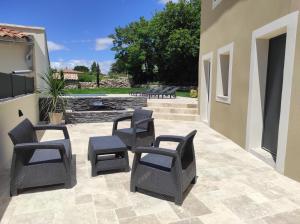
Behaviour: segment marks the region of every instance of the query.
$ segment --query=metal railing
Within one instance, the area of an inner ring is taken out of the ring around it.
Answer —
[[[0,72],[0,99],[8,98],[26,94],[33,93],[34,91],[34,79],[33,77],[29,77],[24,74],[28,74],[32,71],[24,70],[22,71],[16,71],[9,74]]]

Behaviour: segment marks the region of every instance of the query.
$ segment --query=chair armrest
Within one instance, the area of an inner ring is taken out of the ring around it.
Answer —
[[[154,121],[154,118],[145,118],[147,119],[143,119],[138,121],[134,123],[134,127],[136,127],[141,124],[145,123],[149,123]]]
[[[164,141],[171,142],[176,142],[180,143],[184,141],[185,138],[181,136],[169,135],[160,135],[162,136],[158,136],[155,141],[154,146],[157,147],[159,146],[160,142]]]
[[[132,119],[132,115],[128,115],[130,116],[124,116],[117,118],[112,122],[114,122],[113,125],[113,130],[117,130],[118,122],[127,120],[131,120]]]
[[[43,149],[55,149],[59,150],[62,154],[65,154],[65,148],[63,144],[53,143],[54,144],[38,143],[23,143],[19,144],[16,144],[14,147],[15,150],[18,151],[28,150]]]
[[[62,130],[64,135],[65,139],[70,139],[70,137],[66,126],[64,125],[53,125],[49,124],[51,125],[35,125],[34,128],[36,130]]]
[[[145,147],[138,147],[131,150],[135,153],[146,153],[162,155],[171,157],[176,158],[179,156],[176,150],[173,150],[161,148]]]

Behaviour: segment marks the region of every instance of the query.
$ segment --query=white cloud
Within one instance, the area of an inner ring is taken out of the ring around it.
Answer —
[[[100,61],[98,62],[102,73],[105,74],[107,74],[110,70],[111,65],[115,62],[112,60],[108,60],[106,61]]]
[[[113,39],[108,37],[103,37],[105,38],[100,38],[96,39],[96,43],[95,50],[98,51],[105,50],[109,49],[109,48],[113,43]]]
[[[158,0],[159,3],[164,4],[168,3],[169,2],[178,3],[179,0]]]
[[[64,61],[66,60],[52,61],[51,63],[51,67],[58,69],[71,68],[71,69],[75,67],[77,65],[83,65],[89,67],[90,67],[93,62],[93,60],[75,59],[71,59],[71,60]],[[107,60],[105,61],[98,61],[101,71],[103,74],[107,74],[109,72],[111,64],[115,62],[112,60]]]
[[[50,51],[54,51],[65,50],[68,49],[64,46],[60,44],[56,43],[52,41],[47,41],[48,49]]]

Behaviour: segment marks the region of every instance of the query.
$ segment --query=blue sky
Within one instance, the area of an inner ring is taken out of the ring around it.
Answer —
[[[113,33],[115,27],[125,25],[132,21],[136,20],[142,16],[149,18],[157,11],[163,9],[164,5],[168,0],[26,0],[1,0],[1,4],[0,23],[9,23],[14,24],[45,27],[46,28],[50,58],[52,66],[59,68],[72,67],[77,64],[90,65],[93,60],[99,62],[102,71],[106,73],[114,59],[114,52],[110,51],[111,45],[111,40],[107,36]]]

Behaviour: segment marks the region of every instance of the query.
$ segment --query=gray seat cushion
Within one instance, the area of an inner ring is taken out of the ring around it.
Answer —
[[[58,150],[52,149],[38,149],[36,150],[35,150],[29,161],[29,164],[35,164],[47,162],[57,162],[62,160],[61,156]],[[62,144],[65,146],[66,152],[67,157],[70,158],[71,156],[71,147],[70,140],[68,139],[61,139],[63,140],[60,140],[46,141],[42,143],[49,144],[58,144],[56,143]]]
[[[172,162],[173,158],[171,157],[161,155],[153,154],[148,154],[144,156],[143,156],[140,161],[141,164],[145,165],[162,170],[166,171],[170,171],[171,170]]]

